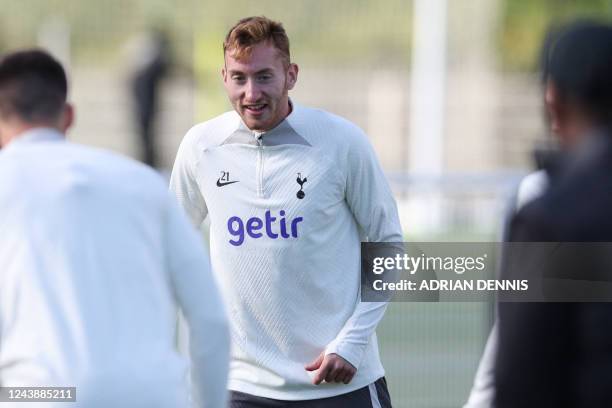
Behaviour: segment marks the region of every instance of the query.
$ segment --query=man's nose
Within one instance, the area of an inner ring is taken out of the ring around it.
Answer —
[[[251,79],[249,79],[246,84],[245,89],[245,99],[250,102],[257,102],[261,95],[261,90],[260,90],[258,85],[255,80]]]

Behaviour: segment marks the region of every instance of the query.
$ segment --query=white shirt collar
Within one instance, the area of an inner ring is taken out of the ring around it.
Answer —
[[[33,128],[26,131],[17,136],[10,144],[18,144],[39,142],[60,141],[64,141],[64,135],[60,132],[54,128],[42,127],[36,127],[38,128]]]

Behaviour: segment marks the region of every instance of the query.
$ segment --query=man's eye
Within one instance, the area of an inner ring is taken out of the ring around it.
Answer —
[[[271,75],[267,74],[266,75],[262,75],[258,76],[258,80],[261,81],[267,81],[271,79],[272,77]]]
[[[244,77],[240,76],[232,76],[232,80],[238,82],[244,81]]]

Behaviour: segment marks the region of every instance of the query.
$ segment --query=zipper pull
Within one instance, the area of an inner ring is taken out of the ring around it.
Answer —
[[[254,132],[254,135],[256,139],[257,143],[260,147],[263,147],[263,140],[262,140],[264,133]]]

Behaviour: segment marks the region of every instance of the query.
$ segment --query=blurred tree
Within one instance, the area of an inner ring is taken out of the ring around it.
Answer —
[[[0,0],[3,19],[3,40],[5,47],[11,49],[36,45],[37,33],[42,23],[51,17],[55,17],[69,24],[72,37],[72,56],[75,61],[86,64],[104,65],[114,63],[123,44],[136,33],[156,24],[160,21],[168,22],[169,34],[173,42],[177,44],[175,52],[179,64],[190,66],[193,52],[193,28],[195,0],[106,0],[102,3],[91,0],[22,0],[18,1]]]
[[[504,0],[503,19],[499,34],[499,51],[503,69],[513,71],[535,70],[537,66],[538,53],[545,33],[551,25],[578,18],[594,18],[602,20],[612,20],[612,0]]]

